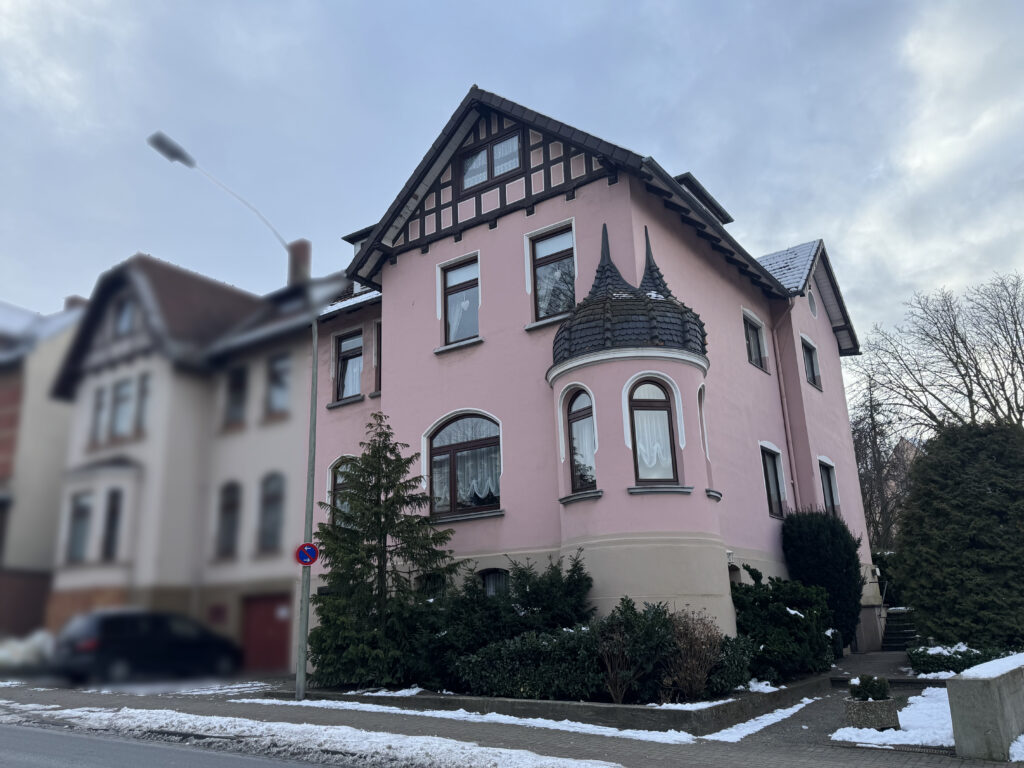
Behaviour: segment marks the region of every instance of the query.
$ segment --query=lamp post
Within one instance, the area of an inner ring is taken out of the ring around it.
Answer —
[[[311,364],[310,405],[308,437],[306,497],[303,542],[312,541],[312,529],[314,493],[317,384],[318,372],[318,309],[308,292],[311,309]],[[200,166],[188,152],[164,133],[158,131],[148,137],[147,141],[153,149],[172,162],[178,162],[188,168],[197,170],[212,182],[251,210],[271,231],[290,257],[292,249],[278,231],[258,209]],[[302,565],[296,669],[296,699],[304,699],[306,691],[307,648],[311,578],[310,565]]]

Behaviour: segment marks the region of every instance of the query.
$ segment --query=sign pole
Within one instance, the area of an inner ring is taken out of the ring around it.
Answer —
[[[310,404],[305,517],[303,542],[310,542],[312,538],[314,491],[318,364],[318,315],[315,304],[313,308],[311,341],[312,345],[311,364]],[[301,700],[306,697],[306,676],[311,578],[310,565],[302,565],[299,612],[299,622],[297,650],[295,699]]]

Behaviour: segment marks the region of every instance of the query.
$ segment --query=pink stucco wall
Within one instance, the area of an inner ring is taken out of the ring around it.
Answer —
[[[778,519],[769,517],[758,441],[767,441],[781,449],[787,505],[822,503],[816,458],[823,454],[835,462],[842,512],[857,535],[865,531],[837,349],[820,297],[818,318],[812,318],[804,300],[770,300],[643,188],[643,183],[623,175],[615,185],[603,179],[579,188],[572,201],[560,196],[538,203],[531,216],[520,210],[503,216],[495,229],[482,225],[430,245],[428,252],[408,251],[381,271],[382,304],[324,322],[321,332],[317,489],[326,498],[329,465],[344,453],[357,453],[367,415],[378,408],[387,413],[398,438],[415,451],[428,450],[427,435],[448,415],[472,410],[492,417],[501,425],[501,516],[454,522],[452,545],[460,557],[563,551],[567,544],[616,534],[697,533],[728,548],[757,553],[773,574],[784,574]],[[527,237],[540,229],[571,222],[575,232],[578,300],[589,291],[600,255],[601,226],[607,224],[612,258],[626,280],[637,285],[644,267],[644,226],[648,227],[655,258],[675,296],[698,313],[707,327],[709,369],[680,359],[619,359],[573,370],[546,381],[557,324],[527,329],[534,319]],[[645,370],[671,384],[675,417],[684,426],[674,446],[682,485],[693,486],[691,494],[629,494],[635,480],[622,399],[628,379]],[[579,384],[593,395],[598,441],[595,472],[602,497],[563,505],[557,499],[569,495],[569,471],[564,448],[564,392]],[[439,304],[440,266],[475,254],[480,266],[479,344],[436,352],[445,338]],[[380,398],[332,409],[332,335],[362,327],[364,340],[363,393],[373,390],[374,320],[383,317],[382,391]],[[742,311],[752,312],[766,327],[768,372],[747,362]],[[803,381],[799,333],[804,332],[818,345],[823,391]],[[705,458],[697,402],[703,385],[710,460]],[[789,436],[783,410],[783,393],[789,409]],[[706,488],[722,493],[721,502],[706,494]]]

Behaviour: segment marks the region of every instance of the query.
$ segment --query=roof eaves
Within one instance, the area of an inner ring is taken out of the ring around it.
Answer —
[[[845,349],[840,348],[840,356],[855,356],[861,354],[859,341],[833,271],[823,243],[816,258],[824,268],[840,310],[843,322],[841,326],[832,325],[834,329],[843,328],[848,334],[853,345]]]
[[[732,251],[743,260],[766,286],[780,297],[787,297],[789,294],[786,288],[736,241],[715,216],[694,196],[692,192],[684,187],[651,157],[647,157],[643,159],[644,165],[664,184],[675,194],[688,203],[692,213],[700,217],[726,245]]]

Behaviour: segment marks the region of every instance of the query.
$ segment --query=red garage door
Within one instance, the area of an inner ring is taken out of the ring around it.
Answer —
[[[292,611],[290,594],[245,597],[243,612],[243,639],[244,665],[247,670],[258,671],[285,671],[290,668],[289,653]]]

